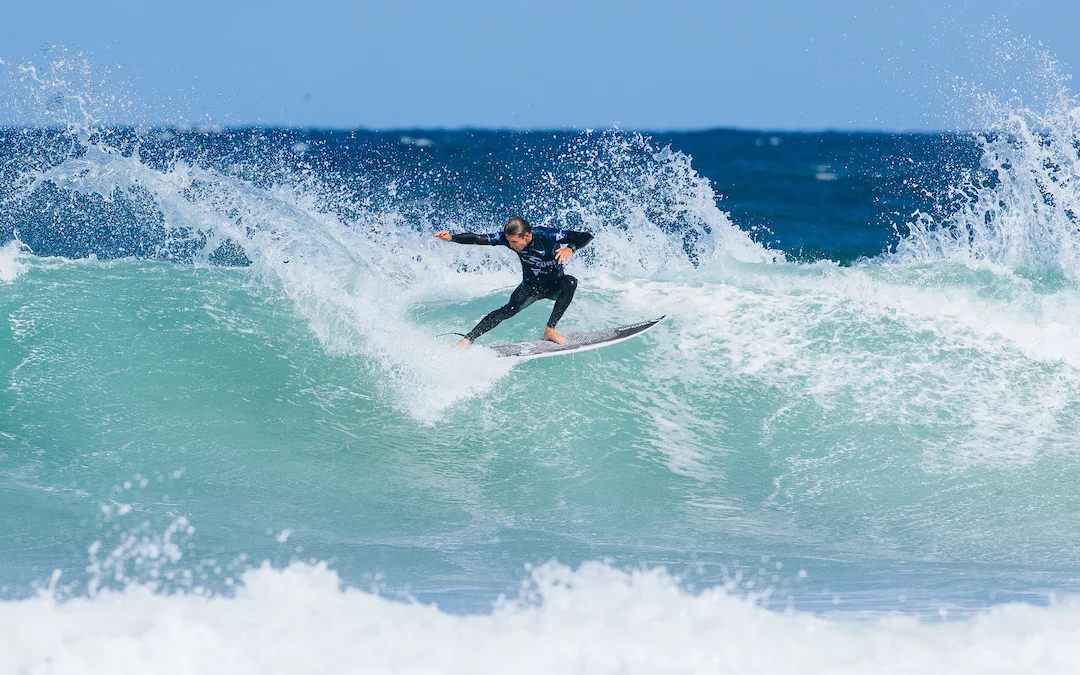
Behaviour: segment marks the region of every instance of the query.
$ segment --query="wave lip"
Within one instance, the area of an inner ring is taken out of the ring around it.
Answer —
[[[22,252],[22,245],[17,241],[11,241],[0,247],[0,282],[9,282],[13,281],[26,270],[26,265],[20,259]]]
[[[981,148],[980,166],[950,191],[958,206],[945,216],[917,213],[908,235],[898,242],[894,255],[885,259],[898,262],[923,262],[953,260],[969,263],[988,263],[1023,272],[1060,274],[1073,281],[1080,279],[1080,138],[1080,99],[1067,87],[1068,77],[1060,71],[1060,66],[1044,52],[1034,52],[1039,64],[1036,80],[1046,83],[1045,103],[1037,108],[1026,104],[1018,97],[1006,100],[986,91],[977,94],[979,106],[989,122],[984,130],[975,136]]]
[[[1080,607],[1071,601],[1045,607],[1006,605],[966,620],[925,622],[908,617],[887,617],[864,621],[851,617],[772,612],[717,587],[696,595],[679,589],[677,580],[661,570],[622,572],[602,563],[587,563],[575,571],[552,562],[533,571],[530,584],[520,600],[500,600],[489,615],[456,616],[429,605],[391,601],[374,593],[342,588],[337,575],[323,564],[295,563],[282,570],[267,565],[247,571],[235,597],[208,597],[196,594],[161,595],[139,585],[60,603],[45,591],[36,598],[0,604],[0,670],[6,672],[109,673],[389,673],[412,672],[455,673],[788,673],[794,668],[803,673],[1072,673],[1080,655]]]

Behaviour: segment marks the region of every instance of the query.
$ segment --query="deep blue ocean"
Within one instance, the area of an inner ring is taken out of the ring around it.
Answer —
[[[42,99],[55,117],[0,130],[0,668],[4,672],[642,672],[1076,672],[1080,634],[1080,467],[1080,106],[1066,88],[1045,111],[1003,104],[983,129],[951,133],[796,133],[738,130],[649,133],[613,129],[590,131],[228,129],[100,124],[56,84]],[[485,346],[539,337],[551,305],[540,301],[462,352],[454,337],[505,301],[521,274],[510,250],[440,243],[434,232],[494,232],[511,216],[596,235],[567,265],[581,285],[560,327],[564,334],[668,316],[642,338],[579,355],[523,362],[495,358]]]

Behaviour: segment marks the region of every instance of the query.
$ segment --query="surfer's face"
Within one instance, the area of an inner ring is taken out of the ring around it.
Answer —
[[[512,249],[519,252],[523,250],[532,240],[533,236],[531,232],[521,235],[507,235],[507,241]]]

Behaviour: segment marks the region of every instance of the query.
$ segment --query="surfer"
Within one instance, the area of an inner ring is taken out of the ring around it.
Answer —
[[[488,234],[463,233],[452,235],[447,231],[440,231],[434,236],[442,241],[473,245],[506,246],[516,252],[521,262],[523,278],[522,283],[513,291],[507,304],[489,313],[457,344],[465,348],[477,338],[539,299],[553,299],[555,303],[542,338],[563,345],[567,340],[554,329],[572,300],[577,287],[577,279],[564,273],[563,266],[575,251],[587,245],[594,237],[590,233],[556,229],[542,226],[532,227],[523,217],[511,217],[501,232]]]

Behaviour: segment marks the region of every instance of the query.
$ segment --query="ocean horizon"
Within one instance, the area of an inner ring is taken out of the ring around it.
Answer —
[[[978,131],[920,131],[349,129],[111,125],[63,87],[41,94],[53,119],[0,128],[0,608],[0,672],[559,672],[1074,672],[1080,653],[1080,542],[1077,451],[1080,417],[1080,104],[1063,82],[1048,108],[990,105]],[[497,358],[490,346],[539,338],[552,304],[542,299],[461,352],[456,337],[505,302],[523,275],[511,250],[438,241],[435,232],[498,234],[511,215],[541,226],[595,235],[565,266],[579,286],[558,330],[573,333],[668,317],[641,337],[590,352],[531,361]]]

